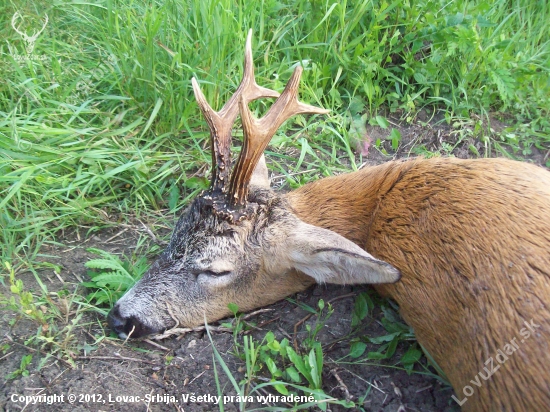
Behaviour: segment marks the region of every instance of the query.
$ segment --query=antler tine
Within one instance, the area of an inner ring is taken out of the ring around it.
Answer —
[[[306,113],[317,114],[326,114],[330,111],[299,102],[297,98],[297,93],[301,75],[303,70],[301,66],[297,66],[284,91],[262,119],[256,119],[248,107],[248,101],[242,96],[240,102],[240,108],[243,127],[244,141],[239,158],[232,174],[229,190],[230,201],[234,204],[244,205],[248,193],[248,186],[253,172],[265,148],[280,125],[294,115]]]
[[[14,30],[19,34],[25,39],[27,37],[26,33],[20,31],[15,25],[16,22],[20,17],[23,21],[23,17],[17,10],[12,17],[11,24]]]
[[[273,90],[261,87],[257,85],[255,80],[251,44],[252,30],[250,30],[247,37],[245,49],[244,71],[242,80],[237,90],[224,106],[219,112],[215,112],[208,103],[205,98],[195,77],[192,78],[192,84],[196,100],[209,126],[211,134],[212,170],[213,168],[212,190],[226,190],[227,178],[230,172],[230,163],[231,129],[236,118],[239,112],[239,101],[241,97],[249,101],[264,97],[278,97],[279,93]]]

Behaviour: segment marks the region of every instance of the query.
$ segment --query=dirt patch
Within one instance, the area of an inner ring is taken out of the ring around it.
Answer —
[[[195,332],[158,342],[157,346],[147,342],[123,342],[110,336],[104,316],[92,310],[78,310],[73,296],[85,294],[78,284],[87,277],[84,263],[93,257],[85,248],[96,247],[114,253],[131,253],[144,231],[142,225],[137,225],[121,234],[120,228],[109,229],[87,236],[72,233],[58,240],[58,247],[43,248],[44,260],[62,266],[58,275],[51,270],[40,271],[39,276],[49,292],[50,303],[59,309],[59,315],[54,324],[61,331],[55,344],[40,341],[40,325],[10,310],[0,312],[0,326],[3,331],[0,344],[0,411],[26,411],[209,411],[218,409],[213,397],[222,393],[226,396],[237,396],[229,377],[219,365],[214,366],[212,347],[217,349],[237,382],[244,378],[244,363],[235,353],[238,349],[234,342],[242,342],[242,336],[235,337],[229,332],[213,332],[212,340],[203,332]],[[355,297],[362,292],[369,291],[368,287],[317,286],[293,298],[297,301],[315,308],[319,299],[332,303],[334,312],[317,336],[324,349],[323,390],[340,400],[348,396],[366,411],[458,411],[458,406],[451,398],[453,390],[435,377],[435,373],[424,358],[415,365],[413,373],[409,375],[398,362],[409,346],[409,342],[400,342],[394,355],[389,360],[361,363],[349,358],[350,344],[360,336],[377,337],[386,333],[381,324],[382,313],[378,307],[364,320],[360,328],[352,331],[351,316]],[[398,126],[402,140],[398,151],[388,156],[372,148],[366,158],[366,164],[377,164],[387,160],[422,153],[422,150],[461,157],[469,157],[477,150],[482,156],[487,147],[481,140],[470,136],[459,136],[451,126],[414,125]],[[248,321],[256,325],[249,333],[259,342],[269,330],[280,340],[286,337],[298,348],[308,334],[307,325],[312,327],[315,317],[302,321],[310,314],[300,306],[286,300],[268,307],[271,311],[261,313]],[[371,126],[366,131],[373,142],[380,138],[385,151],[392,153],[387,130]],[[31,354],[33,359],[26,369],[29,375],[6,379],[8,374],[20,368],[22,357]],[[17,275],[24,281],[26,289],[41,293],[35,277],[30,272]],[[543,166],[548,158],[548,151],[535,149],[526,159]],[[239,411],[239,403],[234,401],[224,404],[225,411]],[[27,406],[22,396],[46,396]],[[247,406],[261,411],[266,405],[252,402]],[[369,344],[365,353],[378,350],[376,345]],[[332,411],[345,410],[339,406],[329,406]],[[161,238],[167,234],[160,230],[156,235]],[[197,396],[186,400],[185,395]],[[10,295],[6,288],[2,293]]]
[[[530,162],[545,167],[550,158],[550,146],[544,147],[533,146],[520,148],[519,142],[514,146],[503,143],[507,140],[501,137],[509,134],[513,135],[513,128],[504,119],[491,115],[489,121],[485,125],[477,124],[474,120],[461,123],[448,124],[441,114],[430,114],[422,109],[417,116],[417,121],[409,124],[401,121],[397,114],[387,115],[389,125],[386,129],[376,126],[367,125],[365,139],[371,143],[371,148],[366,157],[366,165],[378,164],[388,160],[414,156],[452,156],[460,158],[495,157],[505,157]],[[397,129],[401,137],[397,151],[392,149],[390,134],[393,128]],[[379,151],[372,146],[379,139],[380,143]],[[530,141],[530,137],[527,132],[523,137],[525,141]]]
[[[233,334],[228,332],[213,332],[211,341],[205,332],[193,332],[178,338],[170,338],[157,342],[161,347],[145,342],[123,342],[109,336],[104,316],[90,311],[83,315],[72,333],[71,349],[75,367],[71,367],[60,353],[48,358],[48,346],[41,351],[30,349],[24,342],[35,334],[38,325],[11,312],[2,312],[1,326],[4,331],[1,344],[11,347],[0,361],[2,384],[0,392],[0,407],[6,411],[26,410],[31,411],[94,411],[98,410],[135,411],[206,411],[218,409],[213,397],[218,395],[212,358],[212,344],[217,349],[237,381],[244,378],[243,370],[244,362],[237,356]],[[323,378],[325,392],[339,399],[346,398],[343,382],[353,401],[363,397],[362,408],[367,411],[397,411],[400,407],[417,411],[454,411],[459,409],[451,401],[452,389],[432,376],[419,374],[433,369],[424,369],[425,359],[415,367],[416,373],[408,375],[397,362],[410,344],[400,343],[395,354],[390,360],[362,365],[349,358],[350,340],[359,336],[375,337],[387,333],[379,322],[383,314],[377,309],[365,319],[361,327],[351,335],[351,316],[355,296],[370,289],[366,287],[317,286],[294,297],[296,301],[315,308],[319,299],[332,303],[334,311],[317,337],[323,348],[325,358]],[[85,251],[89,247],[97,247],[115,253],[131,253],[131,249],[120,246],[136,244],[138,236],[131,233],[118,237],[118,245],[106,241],[117,233],[114,228],[90,236],[84,243],[67,239],[67,244],[44,251],[61,258],[49,258],[49,262],[61,264],[63,268],[59,277],[46,272],[40,274],[50,292],[65,290],[72,292],[79,288],[78,278],[86,278],[84,263],[95,256]],[[252,330],[252,336],[259,342],[271,330],[279,341],[286,337],[298,345],[308,335],[307,325],[314,329],[316,316],[303,321],[311,313],[286,300],[270,306],[270,310],[247,320],[260,327]],[[21,358],[29,353],[33,355],[28,376],[8,380],[5,376],[19,367]],[[238,396],[227,376],[218,363],[219,384],[225,396]],[[26,273],[21,276],[27,289],[37,291],[38,287],[33,276]],[[39,396],[50,396],[33,405],[19,401],[21,396]],[[227,402],[225,411],[238,411],[238,402]],[[63,402],[48,406],[47,401],[55,401],[52,395],[64,396]],[[141,401],[133,402],[130,397],[146,398],[146,394],[153,398],[152,402]],[[186,401],[181,395],[212,396]],[[258,402],[248,404],[249,409],[266,407]],[[68,403],[68,395],[75,395],[74,403]],[[370,344],[367,350],[377,351],[377,346]],[[334,406],[329,410],[340,411],[344,407]],[[66,325],[58,320],[59,329]],[[298,323],[297,334],[293,330]]]

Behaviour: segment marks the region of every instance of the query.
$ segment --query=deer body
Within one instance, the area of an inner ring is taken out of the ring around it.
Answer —
[[[545,411],[550,407],[550,173],[532,165],[501,159],[468,160],[452,159],[417,159],[401,162],[391,162],[349,174],[317,181],[288,194],[289,203],[297,216],[308,223],[335,231],[366,249],[375,257],[391,264],[402,272],[398,283],[375,286],[378,291],[396,300],[406,322],[413,327],[418,340],[446,373],[460,401],[466,400],[463,410]],[[465,386],[471,386],[475,393],[469,398],[462,393]],[[498,355],[507,343],[508,356]]]
[[[298,102],[297,89],[302,68],[298,66],[284,91],[262,119],[255,119],[247,102],[262,97],[275,97],[278,93],[258,86],[254,80],[250,34],[246,46],[243,81],[230,101],[217,113],[207,103],[195,78],[192,82],[197,100],[211,130],[213,180],[211,188],[196,198],[179,219],[168,246],[139,282],[116,303],[109,315],[109,324],[122,338],[143,336],[179,326],[193,327],[229,316],[228,303],[236,304],[242,312],[264,306],[309,287],[313,282],[344,284],[370,283],[399,303],[404,319],[414,328],[417,338],[446,373],[464,410],[543,411],[550,406],[550,173],[539,167],[507,160],[418,159],[389,163],[312,183],[284,196],[271,191],[262,152],[283,120],[297,113],[323,113],[327,111]],[[231,125],[240,112],[245,137],[239,158],[230,174]]]

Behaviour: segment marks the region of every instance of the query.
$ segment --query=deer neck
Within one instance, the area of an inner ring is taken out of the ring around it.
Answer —
[[[289,193],[287,197],[294,212],[298,217],[307,223],[334,231],[352,241],[364,249],[368,243],[370,229],[382,204],[383,199],[401,177],[405,173],[414,165],[414,161],[408,162],[389,162],[382,165],[363,169],[356,172],[323,179],[306,185],[295,191]]]

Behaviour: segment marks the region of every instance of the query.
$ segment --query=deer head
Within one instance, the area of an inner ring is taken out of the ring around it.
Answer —
[[[42,27],[31,35],[27,35],[27,33],[22,31],[16,26],[16,22],[20,19],[22,21],[24,20],[23,16],[17,11],[12,17],[11,23],[12,27],[23,39],[26,44],[26,51],[28,55],[32,54],[35,46],[35,43],[38,37],[44,30],[49,20],[48,16],[46,13]]]
[[[272,303],[309,286],[315,282],[342,283],[381,283],[396,282],[401,274],[389,264],[376,259],[352,242],[329,230],[306,224],[294,214],[284,196],[278,195],[270,189],[263,151],[280,125],[294,115],[302,113],[324,114],[329,111],[298,102],[297,93],[302,67],[296,68],[284,91],[261,119],[256,119],[248,108],[249,101],[264,97],[276,97],[280,93],[258,86],[254,78],[250,31],[246,41],[243,79],[236,92],[219,112],[215,112],[207,103],[196,79],[192,79],[195,97],[211,131],[212,164],[213,176],[210,189],[194,199],[177,223],[167,248],[140,281],[117,302],[109,315],[110,326],[122,337],[139,337],[180,325],[190,327],[217,320],[231,314],[227,306],[232,302],[245,311]],[[242,120],[244,139],[240,155],[231,173],[230,147],[232,125],[239,112]]]

